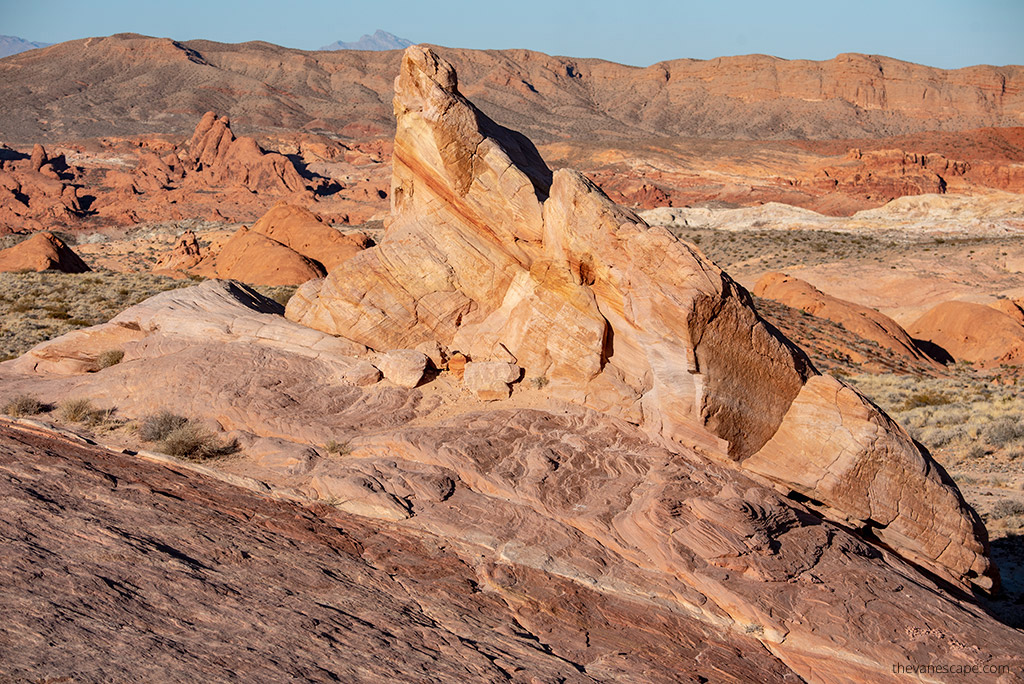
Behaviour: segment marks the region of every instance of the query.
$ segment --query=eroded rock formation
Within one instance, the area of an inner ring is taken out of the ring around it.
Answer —
[[[161,294],[123,312],[109,323],[55,339],[0,367],[0,400],[31,389],[45,402],[81,395],[134,419],[166,408],[215,424],[238,440],[244,452],[205,471],[264,494],[369,517],[389,535],[378,545],[353,546],[364,563],[387,557],[385,576],[324,566],[323,586],[405,587],[419,611],[347,623],[349,632],[396,620],[387,646],[430,643],[439,624],[454,645],[486,648],[491,616],[507,621],[509,606],[536,653],[505,640],[471,673],[513,680],[679,681],[680,676],[728,681],[898,682],[893,666],[941,653],[951,665],[1022,667],[1020,633],[986,616],[963,590],[992,588],[998,577],[987,556],[985,529],[944,472],[903,430],[851,388],[811,367],[802,353],[759,319],[746,292],[692,246],[617,206],[580,174],[565,169],[552,174],[528,140],[488,120],[459,93],[453,67],[427,48],[407,49],[396,85],[393,211],[384,239],[300,288],[283,319],[280,306],[245,286],[216,281]],[[48,526],[81,525],[77,510],[103,520],[93,501],[140,492],[77,497],[37,487],[18,456],[3,500],[21,502],[29,485],[62,505],[45,509]],[[162,594],[216,579],[206,542],[188,545],[199,563]],[[212,500],[215,508],[254,509],[182,483],[188,493],[171,502]],[[262,505],[257,514],[232,512],[229,527],[244,519],[278,529],[275,512]],[[269,660],[297,671],[310,659],[290,648]],[[294,640],[277,632],[254,646],[254,654],[271,653]],[[288,600],[319,626],[327,614],[299,595]],[[108,639],[86,615],[68,621],[90,639]],[[46,621],[16,629],[17,639],[37,644]],[[278,577],[305,566],[290,544]],[[120,364],[99,369],[97,356],[115,347],[124,353]],[[434,579],[447,573],[468,579],[448,594]],[[96,471],[121,470],[106,458],[79,454]],[[756,676],[741,665],[749,651],[758,654]],[[345,593],[357,615],[367,592]],[[190,640],[204,625],[174,623]],[[144,620],[162,611],[129,602]],[[39,547],[25,544],[17,552],[37,562]],[[20,657],[17,666],[38,674],[42,668]],[[604,627],[607,623],[625,627],[608,639]],[[307,532],[314,521],[291,514]],[[364,526],[346,523],[361,540]]]
[[[124,312],[108,324],[68,334],[0,367],[0,400],[31,387],[44,402],[80,395],[134,418],[165,409],[219,423],[239,440],[245,453],[213,465],[225,480],[270,496],[328,503],[337,510],[377,519],[373,527],[341,518],[346,535],[362,528],[392,530],[386,553],[392,578],[404,582],[432,567],[423,553],[396,540],[401,536],[462,559],[477,579],[444,597],[445,625],[461,624],[496,598],[547,608],[516,613],[531,631],[545,624],[543,643],[585,680],[621,680],[632,672],[645,681],[676,680],[684,670],[749,681],[744,669],[718,671],[733,662],[729,654],[708,652],[681,670],[665,671],[663,663],[686,651],[686,633],[742,651],[762,645],[782,666],[759,673],[761,680],[782,681],[794,674],[809,682],[900,681],[891,664],[917,663],[921,653],[943,653],[953,664],[1019,667],[1022,638],[882,547],[820,517],[759,479],[614,418],[531,391],[534,408],[501,401],[451,415],[460,390],[443,375],[419,389],[389,385],[354,344],[283,320],[275,303],[242,286],[208,280],[196,287],[164,293]],[[17,507],[19,519],[35,519],[36,539],[67,539],[52,529],[105,520],[117,521],[134,489],[121,465],[110,493],[96,498],[66,479],[45,484],[19,467],[3,502],[20,501],[23,481],[42,493],[60,490],[61,507],[44,505],[37,515]],[[899,468],[900,431],[890,424],[871,425],[863,402],[850,389],[839,389],[851,430],[882,442],[896,459],[863,465],[877,469],[874,487],[910,482],[927,493],[932,490]],[[236,516],[221,524],[193,511],[219,542],[208,548],[187,531],[157,535],[168,548],[185,548],[207,566],[241,530]],[[146,591],[179,596],[186,604],[219,577],[167,575]],[[611,670],[601,628],[611,614],[587,606],[620,605],[623,646]],[[129,614],[151,622],[165,611],[134,600],[109,603],[104,623]],[[298,559],[275,567],[280,587],[291,587],[293,603],[309,597],[292,586],[303,577]],[[854,513],[863,479],[814,486],[842,497]],[[123,362],[97,371],[81,351],[122,348]],[[112,639],[85,615],[63,621],[64,628],[92,632],[85,640]],[[796,419],[787,422],[797,439],[829,441],[818,421],[796,428]],[[43,461],[74,478],[80,468],[51,447]],[[284,633],[252,641],[253,657],[275,653]],[[662,638],[652,622],[671,626],[676,643],[664,655],[652,651]],[[32,643],[48,624],[42,613],[30,629],[16,630],[16,643]],[[829,481],[824,459],[787,464]],[[504,652],[510,670],[534,672],[526,653]],[[333,592],[352,585],[350,569],[325,576]],[[19,658],[20,667],[51,665],[58,652],[43,648],[36,660]],[[792,404],[798,419],[828,404],[803,399]],[[204,632],[192,622],[173,627],[189,643]],[[586,591],[588,601],[550,604],[554,586],[560,597]],[[29,584],[32,601],[46,601],[50,585]],[[410,598],[434,602],[438,588],[419,587]],[[250,502],[260,521],[274,516],[271,504]],[[136,563],[118,562],[117,568],[149,568],[147,553]],[[388,616],[389,629],[402,632],[408,623]],[[827,379],[814,377],[807,387],[828,390]],[[129,529],[148,530],[150,517],[142,516]],[[779,466],[768,448],[760,459],[768,467]],[[17,551],[35,559],[39,548],[28,544]],[[345,445],[342,452],[330,453],[329,441]],[[194,502],[209,500],[196,484]],[[578,624],[585,633],[567,632],[567,624]],[[154,655],[162,658],[166,647],[153,644]]]
[[[0,251],[0,272],[29,270],[34,271],[56,270],[68,273],[81,273],[91,270],[87,264],[69,247],[58,237],[47,231],[42,231],[11,247]]]
[[[831,320],[867,340],[873,341],[883,348],[888,349],[907,359],[928,364],[937,365],[935,361],[924,352],[904,329],[893,319],[873,309],[826,294],[804,281],[781,273],[768,273],[761,277],[754,289],[754,295],[780,302],[792,308],[805,311],[812,315]]]
[[[948,301],[935,306],[908,327],[908,331],[917,338],[929,341],[945,350],[955,359],[979,364],[986,367],[997,366],[1001,364],[1017,364],[1024,361],[1024,327],[1014,316],[1011,308],[1004,309],[965,301]]]
[[[244,226],[238,229],[218,251],[192,263],[187,269],[193,273],[209,277],[233,279],[256,285],[297,285],[313,279],[323,278],[331,270],[371,244],[371,240],[364,234],[357,231],[343,233],[323,223],[320,218],[307,209],[279,202],[250,228]],[[179,244],[174,253],[180,253],[183,249]]]
[[[935,572],[985,587],[992,584],[983,526],[938,466],[872,404],[836,381],[819,377],[802,353],[762,323],[750,304],[749,295],[694,247],[615,205],[583,175],[564,169],[552,174],[527,139],[490,121],[459,93],[453,67],[428,49],[410,48],[405,54],[395,96],[396,131],[391,223],[380,246],[356,256],[322,281],[308,282],[288,304],[288,318],[379,350],[410,347],[434,339],[476,361],[513,361],[529,376],[547,377],[549,394],[640,425],[654,434],[771,478],[784,488],[809,489],[798,464],[818,460],[828,477],[812,488],[827,515],[873,529],[879,538]],[[785,437],[802,426],[810,410],[830,437],[823,445]],[[846,418],[859,420],[857,429],[847,429]],[[887,471],[865,465],[885,460]],[[883,482],[899,472],[899,484]]]

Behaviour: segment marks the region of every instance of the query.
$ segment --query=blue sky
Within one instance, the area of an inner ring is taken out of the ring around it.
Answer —
[[[947,69],[977,64],[1024,64],[1024,0],[899,0],[735,1],[641,0],[562,2],[555,0],[504,0],[497,2],[455,0],[351,2],[343,0],[299,0],[288,4],[266,0],[231,2],[183,0],[0,0],[0,33],[48,43],[126,31],[178,39],[204,38],[225,42],[263,40],[294,48],[314,49],[338,40],[352,41],[379,28],[417,42],[469,48],[526,48],[553,54],[600,58],[642,66],[667,59],[762,53],[788,58],[827,59],[844,52],[875,53]]]

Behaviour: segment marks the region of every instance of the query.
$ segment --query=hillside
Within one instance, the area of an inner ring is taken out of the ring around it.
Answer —
[[[1024,122],[1024,66],[978,66],[949,71],[879,57],[846,53],[828,61],[786,60],[760,55],[700,60],[680,59],[639,68],[593,59],[558,57],[529,51],[445,49],[445,54],[459,70],[462,90],[490,116],[543,142],[599,135],[605,138],[638,138],[667,135],[721,139],[840,139],[905,135],[928,130],[952,131],[992,126],[1015,126]],[[229,44],[200,40],[182,42],[127,34],[67,42],[0,60],[0,138],[15,143],[116,135],[181,134],[190,131],[198,117],[210,110],[226,113],[246,133],[292,130],[318,131],[350,136],[383,135],[392,132],[391,94],[400,56],[398,52],[306,52],[260,42]]]

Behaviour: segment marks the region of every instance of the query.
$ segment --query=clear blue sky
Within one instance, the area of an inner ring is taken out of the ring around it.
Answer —
[[[203,38],[225,42],[263,40],[294,48],[314,49],[338,40],[352,41],[379,28],[416,42],[471,48],[527,48],[552,54],[600,58],[637,65],[684,57],[705,59],[725,55],[764,53],[787,58],[827,59],[843,52],[873,53],[944,68],[981,64],[1024,64],[1024,0],[796,0],[706,0],[702,2],[659,0],[584,1],[532,0],[469,1],[461,0],[352,2],[344,0],[298,0],[285,10],[283,2],[193,0],[0,0],[0,33],[48,43],[128,31],[177,39]]]

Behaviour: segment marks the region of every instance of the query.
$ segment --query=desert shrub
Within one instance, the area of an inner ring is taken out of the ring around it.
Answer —
[[[1016,419],[1009,417],[1004,417],[989,424],[985,430],[984,434],[987,441],[994,446],[1001,446],[1024,438],[1024,423]]]
[[[143,441],[155,443],[156,450],[183,459],[197,461],[205,460],[234,453],[239,449],[236,440],[225,442],[219,439],[196,421],[165,411],[145,417],[139,427],[138,434]]]
[[[994,519],[1001,519],[1016,516],[1024,516],[1024,501],[1013,499],[1004,499],[995,503],[992,508],[990,516]]]
[[[549,379],[545,376],[537,376],[530,379],[532,386],[538,389],[542,389],[549,384]]]
[[[950,404],[953,400],[948,396],[940,392],[930,391],[921,391],[910,395],[904,402],[901,408],[904,410],[927,406],[936,406]]]
[[[112,349],[104,352],[97,358],[97,364],[100,369],[108,368],[121,362],[124,356],[124,351],[119,349]]]
[[[159,450],[173,456],[190,460],[205,460],[234,453],[239,449],[236,441],[223,442],[198,424],[188,421],[183,425],[169,432],[158,444]]]
[[[139,438],[148,442],[156,442],[162,440],[173,431],[183,426],[189,422],[187,418],[172,413],[168,411],[163,411],[148,416],[139,424],[138,434]]]
[[[324,446],[324,450],[333,455],[342,456],[350,454],[352,450],[352,448],[349,442],[338,442],[334,440],[329,440]]]
[[[985,448],[978,444],[974,444],[967,451],[966,455],[969,459],[973,459],[975,460],[983,458],[988,454]]]
[[[94,412],[94,408],[91,401],[86,398],[78,398],[76,399],[67,399],[60,403],[59,407],[61,418],[68,422],[77,423],[82,422],[90,418]]]
[[[10,416],[15,417],[40,414],[48,408],[45,405],[34,397],[27,395],[19,395],[6,403],[2,412]]]

